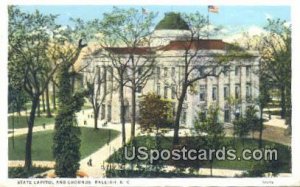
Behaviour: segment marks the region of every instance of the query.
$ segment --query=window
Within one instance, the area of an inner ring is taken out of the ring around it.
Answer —
[[[157,73],[156,71],[157,75],[157,78],[160,79],[160,67],[157,67]]]
[[[241,86],[237,85],[235,87],[235,97],[236,99],[240,98],[240,87]]]
[[[212,71],[212,75],[217,75],[217,68],[215,67],[213,67]]]
[[[157,83],[157,95],[160,95],[160,83]]]
[[[142,75],[143,69],[142,67],[138,67],[138,75]]]
[[[171,98],[174,99],[175,99],[176,93],[176,89],[174,83],[172,86],[172,93]]]
[[[140,93],[142,92],[142,86],[138,86],[137,88],[137,92]]]
[[[175,116],[176,110],[176,103],[174,102],[172,102],[172,108],[173,116]]]
[[[186,122],[186,118],[187,114],[185,110],[186,109],[183,109],[181,115],[181,124],[185,124]]]
[[[200,112],[200,117],[201,121],[205,121],[206,120],[207,112],[208,111],[204,110]]]
[[[200,101],[205,101],[206,99],[206,86],[202,85],[200,87],[200,93],[199,98],[200,96]]]
[[[237,66],[235,68],[235,74],[236,76],[240,75],[240,68],[241,67]]]
[[[246,66],[246,75],[247,77],[250,76],[251,70],[251,66]]]
[[[102,104],[101,107],[101,119],[104,119],[105,117],[105,104]]]
[[[168,68],[166,67],[164,67],[164,77],[167,77],[168,75]]]
[[[217,100],[217,88],[215,85],[212,89],[212,100],[215,100],[213,101]]]
[[[226,123],[230,122],[230,110],[228,108],[224,110],[224,122],[228,122]]]
[[[204,67],[199,65],[197,68],[198,72],[199,72],[199,76],[203,76],[204,74]]]
[[[107,77],[107,67],[104,66],[102,69],[103,71],[103,79],[106,83]]]
[[[175,67],[172,67],[172,69],[171,76],[174,77],[175,77]]]
[[[113,69],[110,65],[110,67],[108,67],[109,75],[109,79],[108,77],[109,81],[112,81],[113,79]]]
[[[111,118],[111,114],[112,116],[111,111],[112,113],[111,109],[111,105],[108,105],[108,110],[107,108],[108,112],[107,116],[108,115],[107,117],[107,121],[110,122],[112,117]]]
[[[224,69],[224,76],[228,77],[226,76],[228,76],[230,71],[230,67],[229,66],[225,66]]]
[[[168,98],[168,86],[166,84],[164,87],[164,98]]]
[[[247,83],[246,88],[246,97],[247,99],[251,99],[251,84],[249,83]]]
[[[103,87],[104,85],[104,90],[107,90],[107,67],[104,66],[102,69],[103,71],[103,78],[104,84]],[[100,81],[100,80],[99,79],[99,81]]]
[[[101,84],[101,69],[98,65],[97,67],[97,75],[98,73],[97,77],[98,79],[97,80],[98,84]]]
[[[229,96],[229,86],[224,86],[224,99],[227,99]]]

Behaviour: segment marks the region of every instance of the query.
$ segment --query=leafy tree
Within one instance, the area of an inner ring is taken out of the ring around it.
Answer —
[[[259,72],[259,78],[260,82],[259,89],[260,92],[258,100],[259,105],[260,109],[259,114],[260,112],[259,121],[260,124],[259,129],[259,138],[258,145],[260,149],[262,146],[262,138],[264,125],[263,122],[264,122],[263,115],[263,111],[271,100],[270,95],[270,82],[266,76],[263,68],[260,68],[258,74]]]
[[[53,66],[51,66],[47,57],[47,51],[50,45],[51,39],[57,35],[51,31],[55,30],[58,27],[55,23],[56,16],[52,15],[43,15],[38,11],[31,14],[22,12],[15,6],[9,6],[8,9],[9,17],[8,30],[9,49],[8,60],[9,74],[11,85],[22,85],[22,90],[25,91],[31,102],[31,109],[28,121],[28,131],[26,140],[25,167],[26,170],[30,170],[32,164],[31,155],[32,133],[35,118],[36,110],[39,105],[39,99],[41,95],[45,90],[48,84],[58,67],[58,62]]]
[[[235,118],[234,122],[233,120],[234,128],[234,135],[237,136],[242,139],[243,144],[244,146],[244,140],[249,134],[251,128],[250,123],[247,122],[246,118],[242,117],[237,117],[239,118]]]
[[[170,102],[162,99],[161,98],[160,96],[153,93],[149,93],[149,94],[142,96],[140,103],[139,101],[140,108],[140,112],[139,123],[143,131],[150,131],[156,130],[157,135],[158,134],[159,128],[163,127],[167,122],[169,118],[173,118],[169,114],[172,113],[172,106]]]
[[[125,116],[126,110],[125,106],[124,87],[130,87],[132,95],[131,106],[131,137],[134,137],[135,132],[136,114],[136,93],[142,89],[150,76],[151,76],[155,61],[154,51],[149,47],[151,38],[150,39],[151,29],[155,15],[153,12],[145,13],[136,9],[122,9],[115,7],[111,13],[105,13],[102,20],[95,20],[87,24],[87,27],[94,31],[98,42],[104,50],[102,54],[104,58],[112,62],[113,69],[110,69],[111,73],[118,84],[120,100],[120,119],[122,126],[122,140],[125,145]]]
[[[203,133],[205,133],[205,144],[207,149],[212,149],[216,150],[220,148],[224,143],[223,143],[225,135],[223,125],[219,122],[218,117],[219,113],[219,109],[212,106],[210,106],[208,110],[207,115],[205,118],[202,113],[203,112],[199,112],[194,122],[196,132],[200,135],[198,136],[203,136]],[[212,177],[212,172],[212,168],[215,155],[214,153],[213,155],[209,160],[210,164],[210,173]]]
[[[53,153],[56,163],[55,168],[55,172],[57,176],[62,177],[76,177],[76,173],[79,168],[80,154],[80,129],[75,125],[77,124],[76,119],[75,112],[80,111],[82,106],[83,106],[85,93],[84,92],[78,93],[73,94],[73,91],[71,83],[72,72],[70,72],[71,67],[76,61],[81,51],[86,45],[83,45],[80,40],[77,48],[69,48],[68,53],[62,54],[61,59],[62,59],[61,64],[59,68],[58,74],[58,78],[59,92],[58,90],[59,108],[58,113],[55,119],[55,133],[53,139]]]
[[[21,114],[21,110],[23,110],[25,105],[29,98],[28,97],[26,94],[26,92],[22,89],[22,85],[11,85],[14,84],[9,81],[8,90],[8,111],[11,112],[18,112],[20,116]],[[18,83],[18,81],[15,81],[15,83]]]
[[[252,138],[254,138],[254,132],[259,130],[260,129],[260,125],[258,115],[257,116],[258,111],[255,107],[254,105],[250,105],[252,106],[248,106],[246,110],[245,116],[245,120],[249,125],[249,127],[252,132]]]
[[[149,78],[153,74],[153,70],[155,63],[155,53],[152,48],[150,48],[152,30],[150,29],[154,24],[154,18],[157,16],[152,12],[144,13],[143,10],[132,9],[120,9],[115,7],[111,13],[104,14],[104,17],[100,24],[101,26],[100,33],[116,40],[113,45],[104,45],[104,41],[101,46],[104,46],[107,52],[112,53],[119,56],[126,65],[124,81],[126,82],[125,86],[131,88],[131,138],[135,136],[136,110],[136,93],[141,91]],[[120,48],[126,51],[126,55],[113,51],[117,48]],[[115,68],[120,68],[119,63],[113,63]]]
[[[284,119],[287,115],[290,116],[291,106],[290,98],[291,88],[291,25],[288,25],[287,22],[279,19],[268,19],[268,25],[264,29],[269,33],[262,37],[259,49],[262,57],[262,63],[261,67],[265,72],[265,76],[270,82],[273,87],[279,90],[281,99],[280,98],[281,116]]]
[[[169,115],[172,113],[172,106],[170,101],[165,100],[161,99],[161,97],[160,96],[153,93],[150,93],[146,95],[143,95],[139,104],[140,106],[140,115],[139,122],[141,130],[145,132],[155,132],[155,148],[159,150],[161,149],[161,136],[162,138],[164,133],[163,131],[159,132],[159,129],[163,127],[167,122],[170,117],[173,117]],[[150,168],[154,168],[154,170],[158,173],[161,169],[163,166],[163,161],[161,160],[155,160],[150,166]],[[133,140],[133,143],[135,143],[135,140]],[[149,146],[151,145],[146,145]]]
[[[248,54],[244,53],[237,53],[238,49],[232,49],[228,50],[225,54],[217,54],[207,57],[204,53],[199,44],[203,38],[207,38],[207,30],[206,30],[208,22],[205,16],[202,15],[198,12],[194,13],[181,15],[182,17],[189,26],[189,35],[186,40],[181,44],[182,50],[182,54],[178,59],[182,65],[182,72],[179,78],[173,76],[173,85],[175,85],[173,89],[176,94],[177,103],[175,120],[174,125],[174,131],[173,144],[175,145],[179,143],[179,128],[181,116],[183,109],[183,105],[188,91],[193,91],[193,87],[199,80],[204,79],[209,76],[218,76],[225,71],[224,65],[235,58],[249,58]],[[216,68],[220,68],[217,71]]]

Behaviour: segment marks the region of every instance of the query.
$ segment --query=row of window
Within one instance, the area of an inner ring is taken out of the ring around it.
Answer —
[[[106,66],[101,67],[97,66],[97,71],[103,75],[106,81],[107,72],[109,72],[108,80],[111,81],[113,78],[113,67],[109,66],[105,67]],[[229,66],[225,66],[223,70],[224,76],[229,76],[230,68]],[[158,79],[162,78],[161,77],[161,67],[156,67],[156,74]],[[163,74],[164,77],[168,77],[169,75],[169,67],[164,67],[163,70],[164,71]],[[235,69],[235,75],[238,76],[240,75],[241,68],[240,66],[236,66]],[[250,76],[251,72],[251,66],[246,66],[246,76]],[[171,67],[171,72],[170,76],[173,77],[175,77],[176,73],[175,67]],[[203,75],[205,71],[205,69],[204,67],[200,67],[198,68],[200,76],[201,75]],[[210,74],[215,75],[217,74],[217,67],[213,67],[213,68]],[[141,75],[143,72],[143,67],[139,67],[137,73],[138,71],[138,75]]]
[[[199,95],[200,101],[206,101],[206,95],[207,89],[205,85],[201,85],[199,91]],[[212,93],[212,100],[214,101],[218,99],[218,86],[214,86],[213,85],[211,95]],[[225,85],[223,89],[224,99],[228,99],[230,95],[230,89],[229,85]],[[238,85],[235,85],[235,98],[238,99],[239,99],[241,94],[240,89],[240,85],[236,84]],[[249,83],[247,83],[246,88],[246,98],[251,98],[251,84]],[[168,98],[168,91],[170,87],[166,83],[164,86],[163,98]],[[176,95],[176,92],[175,85],[172,85],[171,88],[171,99],[175,99]],[[161,93],[161,87],[160,83],[157,83],[157,94],[160,95]]]
[[[206,93],[207,89],[205,85],[201,85],[200,87],[199,94],[200,101],[206,101]],[[223,88],[223,95],[224,99],[228,99],[230,95],[230,89],[229,85],[225,85]],[[218,96],[218,88],[217,86],[213,86],[212,89],[212,93],[211,91],[213,101],[217,100]],[[240,85],[235,85],[235,98],[238,99],[240,98],[241,94],[240,89]],[[246,88],[246,98],[251,98],[251,84],[249,83],[247,83]]]
[[[227,66],[222,69],[224,76],[229,76],[230,68],[231,67]],[[156,67],[156,74],[158,79],[161,78],[161,67]],[[169,68],[167,67],[165,67],[163,68],[164,72],[163,76],[166,77],[168,77],[169,75]],[[240,66],[236,66],[235,69],[235,75],[238,76],[240,75],[241,68]],[[246,66],[246,76],[250,76],[251,72],[251,66]],[[217,67],[213,67],[210,73],[212,75],[217,75]],[[198,70],[200,75],[203,75],[205,71],[205,68],[203,67],[199,67]],[[175,72],[175,67],[171,67],[171,74],[170,76],[173,77],[175,76],[176,70]]]
[[[164,98],[168,98],[168,91],[170,87],[169,85],[165,84],[164,87],[164,91],[163,96]],[[176,90],[175,85],[172,85],[171,88],[171,99],[175,99],[176,95]],[[157,95],[161,95],[161,87],[160,83],[157,83]]]

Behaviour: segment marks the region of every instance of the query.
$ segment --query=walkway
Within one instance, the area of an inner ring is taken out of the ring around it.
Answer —
[[[115,151],[122,147],[122,137],[121,133],[108,144],[105,145],[87,157],[82,159],[80,162],[80,170],[87,174],[88,176],[97,178],[98,177],[105,177],[105,168],[109,165],[106,161]],[[78,125],[86,127],[93,128],[93,118],[92,109],[87,109],[78,113],[77,112]],[[240,170],[218,169],[213,169],[213,175],[216,176],[234,177],[235,175],[239,175],[244,171]],[[53,168],[55,163],[54,161],[33,161],[33,165],[45,167]],[[121,132],[121,125],[108,123],[106,127],[103,127],[104,121],[99,121],[99,128],[113,129]],[[53,129],[55,124],[48,124],[45,129],[41,126],[34,127],[33,132],[36,132]],[[11,167],[20,166],[24,165],[24,161],[9,161],[8,165]],[[27,133],[27,128],[20,129],[15,129],[15,137]],[[131,126],[128,122],[126,125],[126,142],[128,142],[130,138],[130,132]],[[192,135],[192,132],[188,129],[180,129],[180,136]],[[199,174],[204,175],[210,175],[210,168],[202,168],[199,170]],[[279,125],[283,120],[276,118],[272,118],[272,120],[268,121],[270,125],[272,121]],[[171,130],[166,133],[166,136],[173,136],[173,130]],[[44,174],[53,175],[54,170],[49,170]],[[136,133],[138,135],[142,135],[137,124]],[[89,159],[92,159],[92,166],[87,165]],[[166,169],[169,170],[175,169],[171,166],[167,166]],[[86,121],[88,125],[84,125],[84,121]],[[9,137],[13,136],[10,132]],[[278,129],[278,127],[270,127],[273,128]],[[276,126],[275,124],[270,126]],[[269,130],[269,127],[265,128]]]

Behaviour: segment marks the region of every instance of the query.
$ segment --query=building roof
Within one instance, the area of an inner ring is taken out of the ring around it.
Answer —
[[[221,40],[215,40],[199,39],[201,40],[193,41],[194,42],[188,41],[179,41],[181,40],[173,41],[169,41],[171,42],[167,45],[159,49],[161,50],[167,51],[172,50],[183,50],[187,49],[200,50],[225,50],[227,43],[226,43]]]
[[[170,12],[168,13],[166,13],[164,18],[156,25],[155,29],[158,30],[189,30],[189,26],[188,25],[181,16],[180,13]]]
[[[105,50],[118,54],[134,54],[138,55],[149,54],[154,54],[155,52],[155,48],[147,47],[139,47],[135,48],[129,47],[109,47],[105,48]]]
[[[193,41],[192,43],[189,41],[183,40],[185,41],[178,40],[172,41],[168,44],[162,47],[139,47],[135,48],[125,47],[109,47],[105,48],[107,51],[112,52],[116,54],[134,54],[138,55],[153,54],[157,51],[161,51],[180,50],[187,50],[185,49],[194,50],[224,50],[227,45],[227,43],[226,43],[221,40],[212,40],[200,39],[202,40]]]

